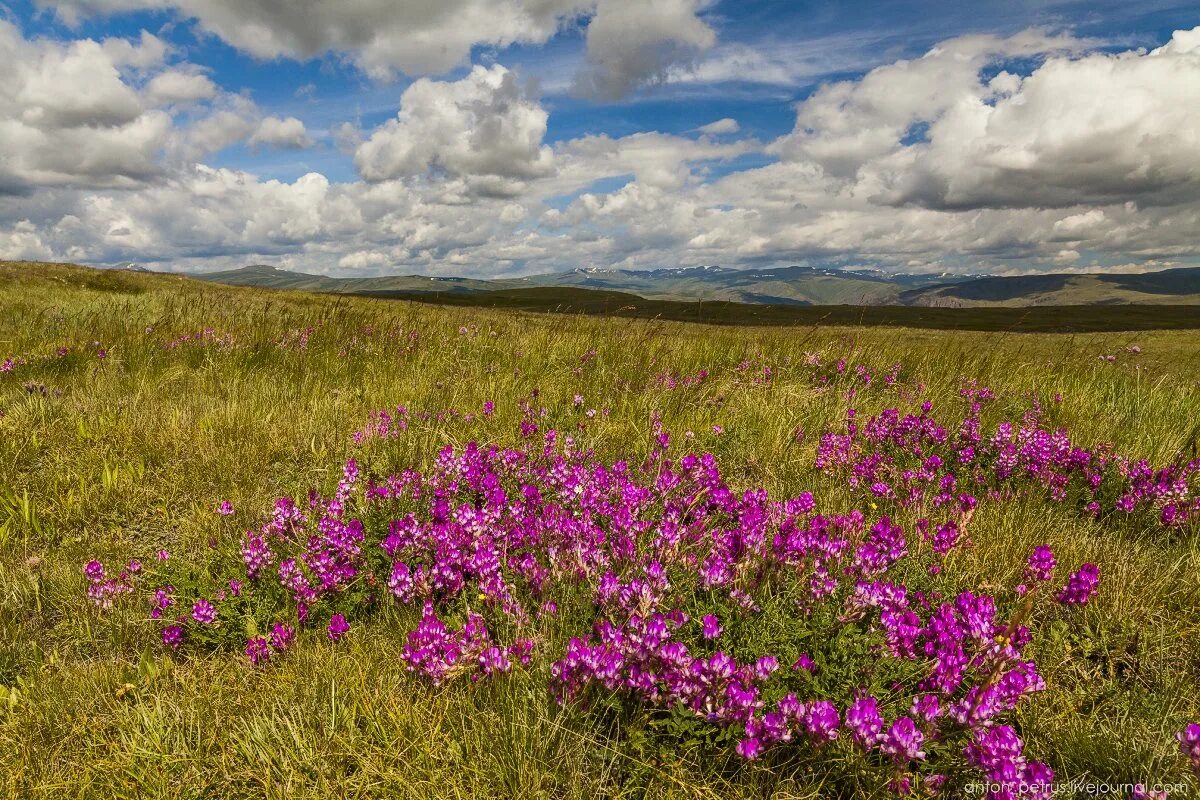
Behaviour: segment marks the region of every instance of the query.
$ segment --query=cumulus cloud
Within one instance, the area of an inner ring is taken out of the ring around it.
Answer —
[[[920,58],[899,61],[873,69],[860,79],[827,84],[798,106],[794,132],[778,141],[773,150],[786,160],[812,160],[832,175],[853,176],[864,163],[895,153],[914,126],[938,119],[967,97],[987,97],[991,92],[980,80],[981,71],[992,61],[1022,56],[1029,57],[1052,52],[1070,52],[1084,44],[1074,39],[1030,30],[1008,38],[986,35],[963,36],[940,43]]]
[[[262,60],[283,57],[306,59],[331,52],[346,57],[374,79],[391,79],[397,71],[411,75],[441,75],[467,62],[475,46],[502,48],[515,44],[542,44],[578,19],[586,21],[586,65],[576,84],[583,93],[611,98],[666,79],[668,71],[687,65],[716,42],[716,32],[697,15],[710,0],[450,0],[396,3],[392,0],[309,0],[299,14],[292,5],[274,0],[39,0],[71,25],[88,16],[151,9],[168,9],[196,22],[201,29]]]
[[[586,32],[587,49],[586,66],[577,79],[576,88],[582,93],[609,99],[620,97],[636,87],[665,81],[670,71],[692,63],[698,55],[712,47],[716,41],[716,32],[698,16],[702,0],[601,0]]]
[[[222,91],[193,64],[166,65],[169,48],[158,38],[143,32],[139,39],[86,39],[64,42],[41,38],[28,39],[13,25],[0,19],[0,63],[5,65],[5,79],[0,82],[0,195],[28,194],[44,187],[135,189],[166,178],[169,172],[253,135],[260,125],[261,112],[249,98]],[[266,127],[263,136],[275,135],[274,144],[296,142],[294,124],[283,120],[276,128]]]
[[[139,183],[160,171],[155,156],[167,140],[172,123],[167,114],[146,107],[137,91],[122,78],[122,68],[140,68],[159,62],[164,51],[159,40],[146,36],[140,44],[81,40],[63,44],[48,40],[26,40],[15,26],[0,19],[0,62],[6,65],[5,80],[0,81],[0,193],[24,192],[41,185],[127,186]]]
[[[1131,202],[1154,205],[1196,202],[1200,197],[1200,41],[1196,31],[1178,31],[1169,43],[1153,51],[1083,52],[1084,42],[1030,31],[1010,38],[974,36],[945,41],[920,58],[879,67],[860,79],[827,85],[798,106],[795,130],[772,147],[785,161],[816,163],[826,175],[844,180],[852,192],[882,206],[919,206],[934,209],[967,211],[984,208],[1058,208]],[[1018,56],[1039,58],[1037,66],[1024,76],[999,69],[1005,60]]]
[[[887,63],[854,80],[827,84],[797,105],[794,130],[765,145],[741,134],[733,120],[717,120],[686,135],[647,131],[624,136],[588,135],[548,144],[546,106],[503,66],[477,67],[455,80],[418,79],[403,93],[395,119],[366,132],[350,122],[330,134],[353,158],[362,180],[336,182],[315,172],[284,182],[202,164],[209,154],[240,140],[273,145],[309,138],[301,123],[265,116],[249,98],[225,92],[192,101],[151,89],[160,74],[198,74],[147,40],[61,43],[25,39],[0,26],[0,52],[27,70],[0,86],[0,255],[110,262],[133,259],[170,268],[238,266],[254,259],[314,272],[365,274],[389,270],[439,274],[517,274],[589,264],[629,267],[708,264],[851,263],[914,271],[1017,271],[1031,268],[1089,270],[1099,262],[1162,267],[1200,260],[1199,97],[1200,30],[1179,33],[1155,51],[1111,52],[1077,39],[1032,30],[1012,37],[971,36],[945,41],[921,57]],[[46,91],[45,75],[70,74],[72,58],[86,61],[92,96]]]
[[[513,73],[499,64],[489,68],[476,66],[461,80],[449,82],[419,79],[403,92],[397,117],[379,128],[356,149],[355,163],[364,180],[375,181],[423,175],[435,170],[449,177],[474,180],[490,193],[511,194],[520,191],[524,180],[548,174],[553,168],[553,152],[543,142],[547,127],[548,114],[537,101],[527,96]]]
[[[701,177],[695,168],[697,164],[726,161],[754,150],[757,143],[750,141],[716,142],[706,137],[696,139],[654,132],[647,132],[616,138],[605,135],[589,135],[563,143],[555,153],[560,167],[554,182],[558,191],[569,191],[603,178],[628,175],[641,184],[664,189],[678,189],[697,182]]]
[[[302,149],[312,146],[313,142],[308,135],[304,123],[296,117],[281,118],[274,116],[268,116],[261,121],[255,131],[248,140],[251,145],[263,145],[283,149]]]
[[[189,122],[187,126],[173,131],[166,149],[174,166],[184,167],[235,144],[246,140],[258,130],[261,120],[261,112],[253,101],[241,95],[222,95],[218,100]]]
[[[191,103],[214,98],[218,93],[218,88],[208,77],[197,72],[191,72],[172,68],[153,77],[145,88],[146,95],[150,102],[156,105],[163,105],[175,103]]]
[[[885,174],[881,200],[890,203],[909,203],[936,208],[1055,207],[1135,201],[1141,204],[1171,204],[1196,202],[1200,191],[1200,31],[1177,32],[1168,44],[1150,52],[1096,53],[1079,58],[1052,57],[1025,78],[1009,77],[1002,86],[980,85],[966,89],[944,113],[929,122],[928,141],[891,165],[879,166]]]
[[[300,11],[291,4],[268,0],[44,0],[70,23],[84,16],[148,9],[173,9],[186,18],[195,19],[203,30],[258,58],[307,58],[330,52],[346,54],[368,74],[381,78],[390,77],[396,69],[409,74],[440,74],[464,63],[475,45],[503,47],[516,43],[544,43],[556,32],[563,21],[590,9],[592,4],[578,0],[452,0],[395,3],[391,0],[310,0]]]
[[[53,256],[53,250],[42,241],[34,224],[28,220],[22,220],[17,222],[7,230],[0,228],[0,260],[10,260],[14,261],[29,260],[50,260]]]

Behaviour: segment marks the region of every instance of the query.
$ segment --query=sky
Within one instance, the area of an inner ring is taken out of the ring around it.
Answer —
[[[1130,272],[1200,265],[1200,5],[1175,2],[938,1],[623,0],[0,0],[0,259],[139,265],[166,271],[210,271],[256,264],[337,276],[407,274],[503,277],[585,268],[823,266],[917,273]]]

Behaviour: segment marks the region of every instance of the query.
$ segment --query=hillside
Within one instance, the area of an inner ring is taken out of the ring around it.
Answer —
[[[987,776],[967,754],[973,742],[993,743],[1063,775],[1121,784],[1147,777],[1196,792],[1176,736],[1199,717],[1200,543],[1200,357],[1190,332],[1020,334],[841,325],[836,313],[984,318],[1064,317],[1070,310],[875,308],[680,303],[757,314],[810,314],[807,324],[747,328],[664,321],[665,303],[597,289],[540,287],[498,290],[494,302],[472,304],[481,293],[444,293],[455,305],[218,285],[179,276],[45,264],[0,264],[0,798],[86,798],[644,798],[888,797],[897,764],[879,747],[912,734],[919,712],[925,748],[905,767],[940,797],[965,797]],[[526,313],[530,303],[621,305],[600,315]],[[980,722],[961,724],[952,716],[992,689]],[[790,739],[747,736],[761,724],[785,724]],[[616,317],[628,304],[653,318]]]
[[[900,296],[900,302],[911,305],[963,307],[982,306],[1025,306],[1078,304],[1095,305],[1139,304],[1200,304],[1200,267],[1136,274],[1045,275],[1012,277],[984,277],[958,283],[919,288],[903,292]]]
[[[414,275],[361,278],[335,278],[289,271],[266,265],[252,265],[240,269],[218,272],[197,274],[193,276],[199,279],[230,285],[321,292],[353,294],[386,291],[425,291],[436,292],[486,290],[498,288],[493,281],[458,278],[427,277]]]
[[[408,293],[470,293],[534,287],[594,289],[627,293],[651,300],[676,301],[716,301],[776,305],[902,305],[932,307],[1112,305],[1200,305],[1200,268],[1182,268],[1142,274],[1088,275],[1062,274],[968,277],[890,274],[863,270],[843,270],[795,266],[769,269],[737,270],[713,266],[639,271],[631,270],[582,269],[517,278],[497,279],[415,276],[339,278],[290,272],[261,264],[236,270],[195,275],[201,279],[226,284],[349,294]]]

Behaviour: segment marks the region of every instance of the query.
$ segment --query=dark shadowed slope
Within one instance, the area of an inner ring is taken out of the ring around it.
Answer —
[[[533,312],[591,314],[729,325],[809,326],[856,325],[958,330],[1032,332],[1086,332],[1170,329],[1200,329],[1200,306],[1062,306],[970,308],[894,306],[813,306],[653,300],[615,291],[547,287],[476,292],[418,293],[390,292],[370,293],[377,297],[458,306],[505,308]]]
[[[414,276],[339,278],[297,273],[257,264],[242,269],[196,276],[202,279],[227,284],[338,293],[367,294],[382,292],[434,293],[490,291],[525,288],[577,288],[631,293],[650,300],[678,301],[731,302],[779,305],[902,305],[936,307],[1159,304],[1200,305],[1200,268],[1176,269],[1144,274],[1100,275],[1053,274],[1003,277],[951,278],[944,276],[889,275],[865,270],[844,270],[797,266],[756,270],[734,270],[715,266],[648,271],[583,269],[520,278],[490,279]]]

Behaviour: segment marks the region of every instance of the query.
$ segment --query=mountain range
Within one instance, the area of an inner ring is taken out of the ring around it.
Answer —
[[[338,278],[287,271],[266,265],[254,265],[235,270],[195,275],[200,279],[232,285],[350,294],[461,294],[531,288],[569,288],[624,292],[650,300],[717,301],[780,305],[896,305],[953,308],[1128,304],[1200,304],[1200,267],[1134,274],[1053,274],[973,277],[967,276],[891,274],[869,270],[850,270],[801,266],[748,270],[710,266],[645,270],[582,269],[517,278],[483,279],[407,275],[357,278]]]

